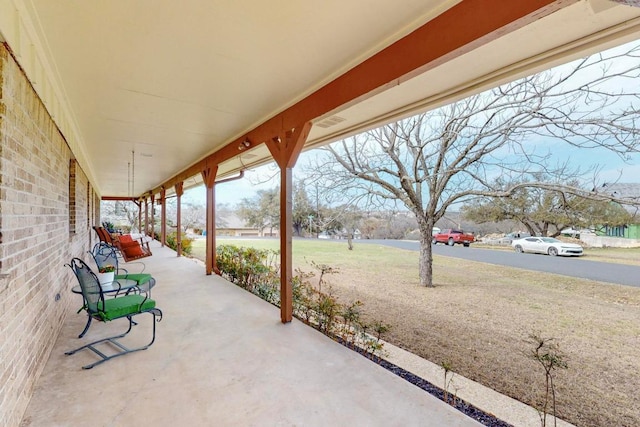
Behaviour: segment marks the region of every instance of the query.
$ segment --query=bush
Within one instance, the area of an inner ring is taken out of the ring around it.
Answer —
[[[222,245],[216,248],[216,255],[217,267],[225,278],[243,288],[278,306],[279,304],[279,280],[277,263],[278,257],[278,252],[270,250],[260,250],[253,248],[246,248],[233,245]]]
[[[317,290],[309,281],[315,275],[298,270],[292,280],[293,308],[294,316],[318,330],[350,347],[359,347],[371,356],[375,356],[382,352],[383,347],[381,337],[390,327],[378,321],[367,325],[360,317],[362,303],[358,300],[349,305],[342,305],[331,292],[331,288],[324,279],[325,275],[338,272],[329,266],[312,263],[312,266],[320,272]],[[240,247],[233,245],[220,245],[216,250],[218,267],[223,277],[235,284],[257,295],[276,306],[280,305],[279,253],[277,251]],[[375,337],[367,332],[372,331]]]
[[[192,245],[193,239],[182,235],[182,252],[187,255],[190,255],[192,251]],[[166,236],[166,242],[169,247],[174,250],[177,250],[177,232],[172,232]]]

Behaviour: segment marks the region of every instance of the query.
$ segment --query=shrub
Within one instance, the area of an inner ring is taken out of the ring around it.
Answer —
[[[542,367],[545,375],[545,383],[544,396],[542,402],[537,407],[542,427],[547,427],[547,415],[552,415],[553,425],[557,426],[556,411],[556,387],[554,382],[555,378],[555,371],[561,369],[568,369],[568,365],[565,359],[565,355],[561,352],[558,344],[554,338],[543,337],[540,333],[535,332],[530,334],[528,342],[533,348],[528,354],[529,357]]]
[[[275,305],[279,305],[279,280],[277,264],[278,252],[270,250],[260,250],[253,248],[246,248],[233,245],[222,245],[216,248],[216,259],[218,268],[226,279],[251,292],[256,294],[262,298]]]
[[[378,356],[384,348],[380,338],[390,327],[377,321],[369,325],[363,322],[360,316],[362,303],[358,300],[346,306],[338,302],[325,279],[325,275],[338,273],[335,269],[323,264],[318,264],[311,262],[312,266],[320,272],[317,289],[309,281],[316,275],[298,270],[292,280],[293,314],[302,321],[351,348],[358,347],[371,356]],[[223,277],[275,305],[280,306],[279,254],[277,251],[240,247],[233,245],[219,245],[216,250],[218,267]],[[368,330],[372,330],[376,336],[369,335]]]
[[[118,231],[113,223],[109,221],[104,221],[103,220],[102,225],[109,233],[113,233],[118,232]]]
[[[187,255],[190,255],[192,251],[192,245],[193,239],[182,235],[182,252]],[[177,232],[172,232],[166,236],[166,242],[169,247],[174,250],[177,250]]]

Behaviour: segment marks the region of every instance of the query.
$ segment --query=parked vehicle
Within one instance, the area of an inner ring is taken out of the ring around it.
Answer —
[[[522,238],[529,237],[531,237],[531,234],[526,232],[513,232],[507,234],[503,237],[499,239],[498,238],[498,243],[501,244],[510,244],[515,240]]]
[[[472,244],[475,240],[475,236],[473,234],[467,233],[461,230],[453,229],[445,229],[438,233],[433,235],[432,242],[434,245],[438,243],[442,243],[447,244],[450,246],[454,246],[456,244],[461,244],[466,247],[469,247],[471,242]]]
[[[564,256],[579,256],[583,255],[583,249],[580,245],[572,243],[567,243],[557,239],[548,237],[527,237],[512,241],[512,246],[516,252],[521,253],[525,252],[547,254],[551,256],[563,255]]]

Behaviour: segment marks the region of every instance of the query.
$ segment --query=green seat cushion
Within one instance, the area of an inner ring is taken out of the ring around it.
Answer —
[[[135,314],[155,308],[155,301],[142,295],[136,295],[130,295],[104,300],[104,309],[99,311],[98,316],[104,321],[114,320],[129,315]]]
[[[151,274],[145,273],[138,273],[136,274],[123,274],[117,275],[116,274],[115,279],[127,279],[136,281],[138,285],[142,285],[150,281],[152,277]]]

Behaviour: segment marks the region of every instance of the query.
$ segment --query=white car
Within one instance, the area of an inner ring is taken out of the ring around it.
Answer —
[[[551,256],[563,255],[568,256],[579,256],[583,255],[583,249],[580,245],[572,243],[567,243],[554,238],[546,237],[527,237],[512,241],[512,246],[516,252],[521,253],[526,252],[547,254]]]

